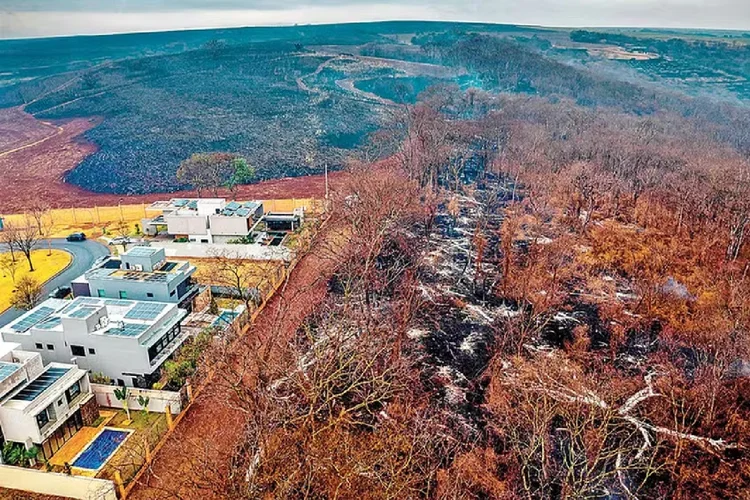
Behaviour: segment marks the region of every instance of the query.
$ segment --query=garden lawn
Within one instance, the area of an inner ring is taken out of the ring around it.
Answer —
[[[28,274],[33,276],[41,285],[57,274],[65,269],[72,262],[72,256],[67,252],[53,249],[50,253],[47,249],[39,249],[32,252],[32,260],[35,270],[29,273],[28,263],[23,255],[17,252],[16,256],[18,263],[15,279],[16,282],[24,276]],[[0,271],[0,312],[4,311],[11,306],[11,301],[15,287],[14,282],[9,272],[4,269]]]

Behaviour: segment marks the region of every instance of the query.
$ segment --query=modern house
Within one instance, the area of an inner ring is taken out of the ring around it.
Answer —
[[[199,287],[190,279],[197,269],[188,262],[177,260],[166,260],[164,248],[134,247],[117,257],[109,257],[81,276],[72,281],[71,285],[74,296],[178,303],[180,307],[189,308],[191,301],[199,291]]]
[[[21,350],[19,344],[0,342],[0,445],[6,441],[21,443],[28,449],[35,446],[39,449],[39,458],[48,459],[84,425],[90,425],[98,416],[98,406],[90,388],[87,372],[74,365],[53,363],[44,368],[40,354]]]
[[[85,370],[105,375],[120,385],[148,388],[159,378],[160,367],[173,352],[186,340],[188,333],[181,330],[181,323],[188,312],[173,303],[150,302],[88,297],[78,297],[71,301],[49,299],[11,323],[1,328],[0,333],[5,341],[19,343],[24,350],[40,353],[46,363],[72,363]]]
[[[190,242],[213,243],[226,243],[232,240],[240,239],[249,235],[253,227],[264,214],[262,202],[254,201],[242,203],[233,201],[229,202],[221,198],[202,198],[200,199],[173,199],[168,202],[156,202],[149,207],[153,210],[160,210],[162,214],[152,219],[143,219],[142,225],[146,234],[154,235],[161,231],[166,231],[171,236],[187,238]]]

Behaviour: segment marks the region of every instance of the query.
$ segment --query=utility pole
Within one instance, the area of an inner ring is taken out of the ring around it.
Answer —
[[[324,164],[325,185],[325,198],[327,202],[329,198],[329,190],[328,173],[327,160]]]

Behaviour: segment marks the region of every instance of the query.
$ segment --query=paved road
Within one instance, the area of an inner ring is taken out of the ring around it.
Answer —
[[[109,249],[105,246],[93,240],[89,240],[82,242],[68,242],[64,239],[52,239],[50,244],[52,248],[66,251],[73,255],[73,259],[70,266],[62,273],[55,278],[46,283],[43,289],[44,296],[60,286],[69,286],[71,281],[79,276],[89,269],[96,260],[103,256],[109,255]],[[4,326],[24,313],[24,311],[12,308],[0,315],[0,326]],[[47,241],[43,241],[38,248],[43,249],[48,247]]]

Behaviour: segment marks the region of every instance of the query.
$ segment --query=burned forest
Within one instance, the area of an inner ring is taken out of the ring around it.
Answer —
[[[750,250],[745,239],[750,219],[750,172],[746,152],[727,138],[738,136],[712,121],[664,112],[642,116],[608,108],[588,108],[564,99],[483,94],[443,88],[394,113],[390,124],[372,137],[373,149],[392,153],[374,164],[351,159],[346,185],[337,189],[323,236],[311,249],[331,262],[330,272],[320,272],[321,297],[299,327],[261,338],[251,329],[242,343],[222,338],[206,353],[202,369],[216,373],[231,396],[221,402],[240,416],[242,433],[219,460],[209,459],[211,443],[192,460],[182,491],[210,498],[742,498],[750,488],[748,379],[750,362]]]

